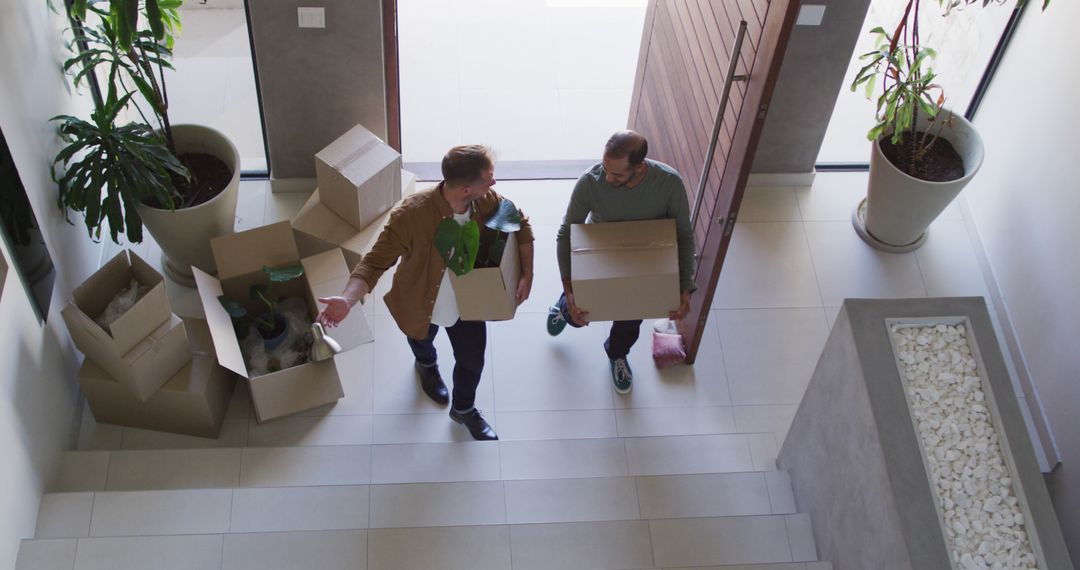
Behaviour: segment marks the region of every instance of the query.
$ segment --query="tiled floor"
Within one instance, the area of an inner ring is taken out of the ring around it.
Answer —
[[[491,323],[487,365],[478,398],[503,440],[497,443],[474,442],[418,391],[404,341],[380,302],[365,304],[377,340],[344,356],[346,397],[338,404],[262,425],[255,423],[246,389],[237,390],[219,441],[97,424],[86,411],[78,451],[67,453],[61,474],[42,504],[36,540],[24,542],[18,568],[108,569],[153,568],[408,568],[671,568],[755,564],[754,569],[820,570],[812,535],[807,516],[797,514],[788,475],[775,469],[775,459],[842,298],[852,295],[979,295],[985,290],[963,222],[954,208],[933,225],[928,244],[916,253],[893,255],[869,250],[855,234],[848,219],[866,174],[820,174],[811,188],[757,188],[748,190],[697,364],[657,370],[650,361],[647,334],[630,356],[637,377],[631,395],[614,394],[602,348],[604,325],[599,324],[551,338],[542,329],[543,312],[559,288],[552,239],[573,181],[501,182],[496,189],[520,203],[537,225],[540,242],[534,296],[511,322]],[[265,182],[243,182],[238,229],[286,218],[302,204],[304,196],[267,193]],[[169,285],[175,308],[192,316],[199,312],[192,291]],[[134,249],[156,263],[156,246],[148,241]],[[450,369],[449,348],[442,339],[443,368]]]

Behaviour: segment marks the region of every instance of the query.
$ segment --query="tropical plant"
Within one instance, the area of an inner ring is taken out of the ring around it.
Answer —
[[[444,218],[436,229],[435,246],[449,269],[459,276],[466,274],[475,267],[480,247],[480,227],[473,219],[459,225],[453,218]],[[496,210],[489,219],[485,221],[485,226],[496,231],[496,236],[488,250],[488,254],[483,261],[486,265],[498,266],[507,240],[502,234],[520,230],[522,215],[512,201],[504,198],[500,202]]]
[[[254,325],[264,338],[272,337],[276,331],[281,316],[277,312],[278,299],[274,291],[274,284],[288,282],[303,275],[303,268],[300,264],[276,268],[263,267],[263,271],[267,278],[267,283],[259,283],[251,285],[249,292],[250,300],[263,303],[268,309],[264,314],[257,316],[251,316],[246,308],[239,302],[224,295],[220,295],[218,299],[233,320],[234,327],[241,338],[246,335],[248,324]]]
[[[890,144],[898,146],[905,163],[895,165],[912,175],[918,175],[918,165],[939,138],[938,134],[951,121],[951,116],[939,119],[947,98],[942,86],[935,82],[937,76],[932,67],[938,51],[922,44],[919,27],[921,0],[907,0],[902,17],[891,33],[882,27],[875,27],[870,33],[876,36],[876,46],[874,50],[860,56],[866,63],[858,72],[851,85],[852,92],[863,87],[868,99],[873,97],[879,77],[881,81],[881,91],[876,101],[876,122],[866,135],[869,140],[875,141],[888,134]],[[984,7],[992,3],[1003,4],[1008,0],[938,0],[946,16],[956,9],[979,3]],[[916,132],[920,113],[924,113],[931,124],[928,132]],[[1043,0],[1043,10],[1047,7],[1050,0]],[[1018,0],[1018,6],[1023,4],[1025,0]]]

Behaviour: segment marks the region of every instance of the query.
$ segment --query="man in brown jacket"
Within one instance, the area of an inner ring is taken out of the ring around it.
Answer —
[[[502,198],[491,189],[495,184],[493,159],[488,148],[476,145],[452,147],[442,160],[443,181],[434,187],[408,197],[391,212],[388,222],[372,248],[355,268],[341,296],[319,298],[326,306],[316,319],[331,328],[345,319],[353,306],[373,289],[381,275],[401,259],[401,265],[395,273],[391,290],[384,298],[391,314],[404,334],[416,358],[415,366],[423,391],[438,404],[446,406],[450,397],[437,367],[437,355],[433,342],[440,326],[445,327],[453,348],[456,362],[453,375],[453,403],[449,414],[452,420],[465,425],[476,440],[497,440],[497,435],[474,406],[475,394],[483,370],[486,341],[486,322],[461,320],[451,283],[444,261],[435,248],[434,240],[437,227],[443,219],[452,218],[462,224],[472,219],[482,225],[496,210]],[[523,217],[517,238],[521,264],[521,276],[515,293],[518,305],[528,298],[533,280],[533,234],[527,218]]]

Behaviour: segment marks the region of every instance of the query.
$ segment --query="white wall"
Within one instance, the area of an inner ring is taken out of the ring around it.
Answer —
[[[102,245],[90,242],[82,226],[69,226],[55,204],[55,189],[47,169],[60,144],[48,119],[56,114],[78,112],[77,107],[87,105],[68,92],[59,69],[65,52],[60,37],[64,19],[50,12],[45,0],[1,0],[0,5],[0,123],[58,271],[47,325],[40,325],[14,267],[10,267],[0,303],[0,361],[3,365],[0,381],[0,499],[0,568],[13,568],[19,540],[33,534],[40,497],[63,450],[69,446],[77,396],[75,373],[79,360],[58,312],[72,289],[98,265]],[[11,254],[5,248],[2,255],[11,266]],[[81,225],[81,217],[71,218]]]
[[[1050,477],[1051,491],[1074,561],[1080,563],[1080,313],[1080,256],[1075,253],[1080,241],[1080,179],[1076,176],[1080,160],[1080,106],[1076,105],[1080,84],[1080,70],[1068,54],[1075,41],[1075,23],[1080,21],[1080,4],[1071,0],[1053,0],[1045,13],[1039,11],[1042,2],[1032,2],[974,121],[986,144],[986,159],[982,170],[964,193],[1003,298],[1029,374],[1038,393],[1063,463]]]

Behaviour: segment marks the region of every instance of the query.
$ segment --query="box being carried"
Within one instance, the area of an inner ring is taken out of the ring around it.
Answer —
[[[75,346],[88,358],[114,378],[139,401],[145,401],[191,359],[184,323],[172,314],[162,276],[133,252],[125,251],[116,256],[73,291],[73,299],[61,312]],[[134,304],[105,328],[95,320],[118,294],[131,286],[133,280],[148,290]]]
[[[678,309],[680,302],[680,281],[675,219],[660,219],[625,222],[612,222],[571,225],[571,271],[573,291],[576,305],[589,313],[589,321],[631,320],[666,317],[669,311]]]
[[[218,365],[213,353],[213,346],[206,323],[201,320],[189,320],[185,322],[192,360],[182,368],[145,402],[141,402],[126,390],[118,381],[89,359],[85,360],[78,374],[78,381],[97,422],[212,438],[218,437],[226,410],[236,384],[236,375]]]
[[[374,243],[389,217],[389,211],[382,214],[370,223],[365,229],[359,230],[336,213],[322,201],[322,192],[317,188],[291,222],[300,254],[304,257],[335,249],[340,247],[350,268],[355,267]],[[402,199],[415,191],[416,174],[402,170],[400,174]]]
[[[462,320],[472,321],[476,320],[491,321],[509,320],[515,316],[517,307],[516,298],[516,290],[520,275],[520,262],[516,232],[507,234],[505,247],[498,267],[475,268],[466,274],[459,276],[448,270]],[[482,247],[481,252],[486,250]]]
[[[316,154],[316,174],[320,197],[324,205],[358,230],[362,230],[387,211],[401,198],[401,157],[398,153],[361,125],[357,125]]]
[[[301,263],[305,272],[300,278],[275,284],[275,292],[282,296],[300,296],[306,301],[310,317],[314,318],[319,310],[316,297],[340,295],[349,278],[350,271],[339,248],[301,259],[289,222],[281,222],[212,239],[211,246],[219,271],[217,278],[196,269],[194,275],[220,365],[248,378],[257,421],[262,422],[334,402],[344,396],[336,358],[319,362],[310,362],[254,377],[248,371],[230,316],[218,299],[221,294],[241,302],[248,300],[250,285],[265,282],[264,265],[273,268]],[[327,332],[347,351],[373,340],[372,333],[362,310],[353,310],[341,325]]]

